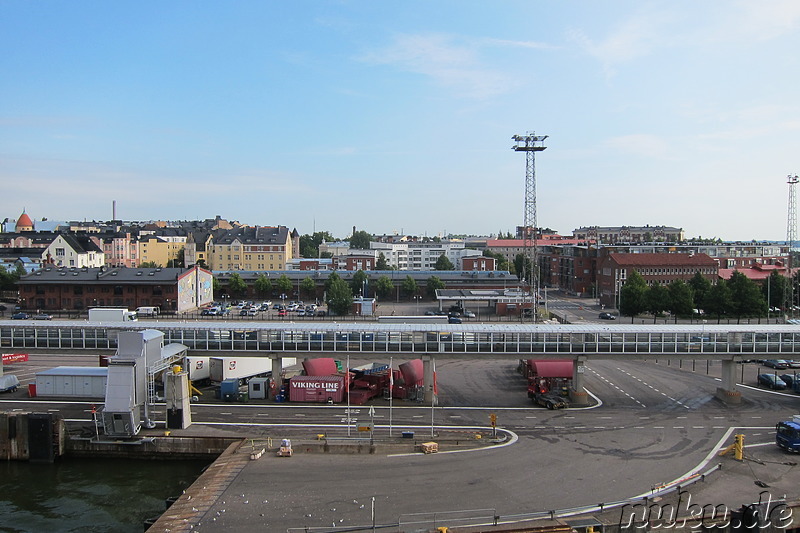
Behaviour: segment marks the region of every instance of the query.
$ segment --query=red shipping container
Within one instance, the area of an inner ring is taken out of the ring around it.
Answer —
[[[289,400],[292,402],[307,402],[326,403],[330,400],[336,403],[342,402],[344,398],[344,376],[340,375],[331,375],[327,376],[298,376],[294,377],[289,380]]]

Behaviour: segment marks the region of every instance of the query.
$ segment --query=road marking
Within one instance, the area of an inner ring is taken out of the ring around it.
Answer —
[[[256,416],[269,416],[269,414],[265,413],[256,413]]]
[[[683,426],[673,426],[672,430],[673,429],[685,429],[685,427]]]
[[[307,415],[303,413],[297,413],[293,415],[296,417],[304,417]]]
[[[220,415],[229,415],[229,416],[233,414],[230,412],[221,412]]]
[[[666,427],[662,426],[654,426],[654,429],[663,429]]]

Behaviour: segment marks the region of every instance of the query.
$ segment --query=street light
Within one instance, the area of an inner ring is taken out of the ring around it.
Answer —
[[[416,302],[416,314],[419,315],[419,302],[422,297],[419,295],[414,295],[413,298]]]

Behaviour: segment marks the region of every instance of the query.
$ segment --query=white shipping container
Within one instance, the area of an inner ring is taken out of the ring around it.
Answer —
[[[210,357],[190,356],[186,356],[184,359],[183,369],[187,372],[189,381],[195,382],[206,381],[210,379]]]
[[[262,374],[268,374],[272,369],[272,362],[271,358],[259,357],[235,356],[237,357],[211,357],[209,362],[210,372],[210,379],[214,382],[220,382],[226,379],[245,379]]]
[[[88,312],[88,320],[94,322],[119,322],[136,321],[137,317],[136,313],[124,308],[91,308]]]
[[[108,368],[104,367],[57,367],[36,374],[36,395],[43,397],[66,397],[96,399],[105,399]]]

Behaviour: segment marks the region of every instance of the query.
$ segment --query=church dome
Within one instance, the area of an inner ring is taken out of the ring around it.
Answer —
[[[32,219],[23,211],[22,215],[17,219],[15,228],[17,232],[33,231],[34,225]]]

